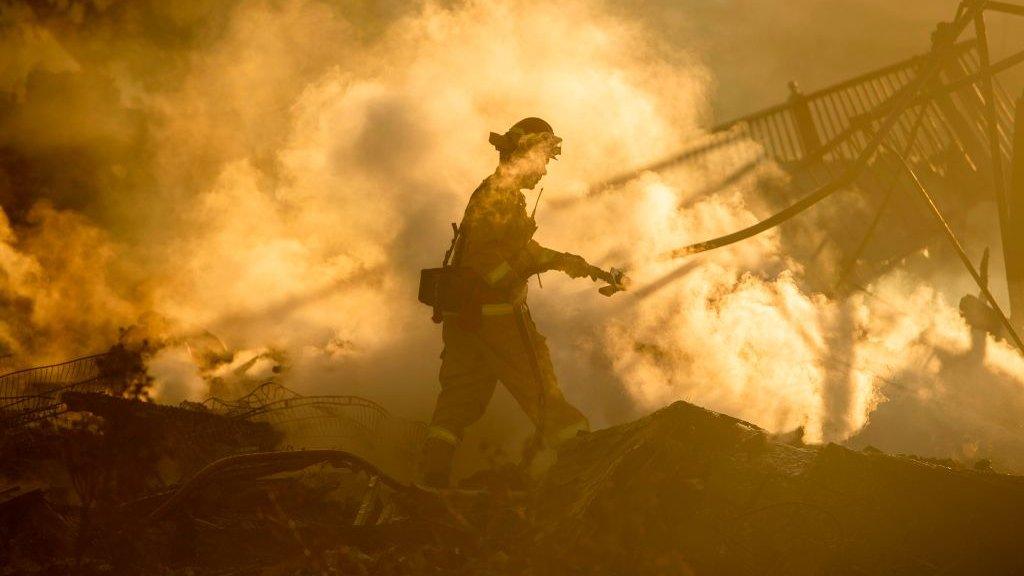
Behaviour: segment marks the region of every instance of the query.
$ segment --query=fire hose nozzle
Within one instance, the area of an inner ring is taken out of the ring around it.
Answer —
[[[612,267],[607,273],[607,277],[603,278],[609,285],[599,288],[599,293],[605,296],[610,296],[618,292],[627,290],[632,280],[627,276],[623,270]]]

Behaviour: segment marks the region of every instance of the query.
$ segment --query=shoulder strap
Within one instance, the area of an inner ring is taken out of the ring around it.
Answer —
[[[453,256],[451,266],[457,266],[461,264],[462,257],[465,252],[470,229],[468,216],[470,207],[477,196],[487,185],[490,179],[489,176],[479,184],[477,188],[473,191],[465,209],[462,220],[456,231],[456,235],[453,241]]]

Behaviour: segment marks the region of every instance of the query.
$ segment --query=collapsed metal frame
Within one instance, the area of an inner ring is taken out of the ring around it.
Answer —
[[[383,407],[369,400],[354,396],[303,396],[270,380],[263,383],[238,400],[229,403],[213,396],[202,403],[212,412],[228,416],[229,420],[245,420],[266,422],[296,439],[308,440],[318,445],[350,440],[368,448],[374,447],[381,434],[381,424],[389,415]],[[0,429],[12,430],[57,417],[69,410],[61,397],[65,392],[106,392],[108,387],[98,364],[110,354],[96,354],[48,365],[28,368],[0,375]],[[194,440],[199,440],[218,431],[194,430]]]
[[[755,224],[729,234],[666,252],[664,259],[681,258],[739,242],[773,228],[865,177],[875,177],[867,168],[879,159],[906,172],[912,186],[923,196],[933,217],[977,284],[988,305],[995,310],[1009,338],[1023,354],[1024,343],[966,254],[907,159],[929,162],[945,149],[958,149],[972,166],[990,177],[997,207],[1011,299],[1024,317],[1024,296],[1014,293],[1024,289],[1024,265],[1010,256],[1024,236],[1010,225],[1024,215],[1011,212],[1005,172],[1013,157],[1016,137],[1018,164],[1024,163],[1024,130],[1013,109],[1012,101],[995,82],[994,75],[1024,62],[1024,50],[991,63],[985,20],[986,11],[1024,16],[1024,5],[982,0],[961,0],[952,22],[940,24],[932,39],[932,47],[928,53],[805,95],[792,83],[788,102],[715,127],[707,138],[680,154],[620,175],[591,188],[591,196],[623,184],[648,171],[659,172],[750,140],[759,143],[765,155],[800,177],[795,188],[809,191],[784,209]],[[755,155],[738,171],[742,174],[763,158]],[[1016,166],[1018,187],[1024,189],[1024,168]],[[975,39],[959,40],[967,28],[973,25]],[[960,114],[966,108],[976,114]]]
[[[915,79],[928,55],[911,58],[850,78],[840,83],[804,94],[794,83],[790,83],[790,98],[781,104],[717,125],[685,151],[645,166],[625,172],[593,186],[588,195],[593,196],[629,182],[646,172],[661,172],[686,163],[699,161],[712,153],[723,153],[736,164],[769,158],[793,172],[810,173],[803,185],[821,185],[838,175],[843,163],[854,161],[869,142],[869,130],[892,109],[894,99]],[[976,39],[955,42],[948,55],[949,59],[927,92],[915,97],[910,107],[912,112],[925,111],[924,121],[916,138],[909,137],[914,130],[910,117],[900,117],[890,133],[898,145],[910,144],[912,157],[931,160],[951,147],[963,152],[974,165],[984,165],[988,159],[988,151],[977,145],[986,128],[974,120],[972,114],[981,110],[983,101],[973,86],[980,76],[980,59]],[[1013,116],[1011,98],[996,84],[1000,129],[1003,139],[1001,149],[1009,155]],[[995,73],[1024,61],[1024,50],[991,66]],[[739,144],[754,141],[762,150],[752,155]],[[739,171],[748,169],[747,163]]]
[[[390,415],[382,406],[368,399],[349,395],[329,395],[303,396],[269,379],[236,401],[226,401],[212,396],[202,403],[208,408],[234,418],[265,422],[284,433],[290,440],[303,440],[322,447],[331,447],[338,442],[353,441],[368,449],[375,448],[382,433],[382,424]]]
[[[391,416],[382,406],[370,400],[356,396],[334,395],[303,396],[269,379],[257,386],[246,395],[232,402],[212,396],[202,403],[210,413],[225,416],[223,421],[182,421],[179,431],[187,442],[205,443],[213,438],[230,435],[234,428],[231,423],[241,421],[264,422],[283,433],[289,441],[303,443],[307,447],[332,448],[344,446],[376,450],[384,433],[384,424]],[[56,418],[69,411],[62,395],[69,392],[92,392],[109,393],[109,383],[103,374],[101,363],[111,354],[101,353],[49,365],[27,368],[0,375],[0,430],[12,431]]]
[[[99,363],[110,355],[103,353],[81,357],[58,363],[43,366],[27,368],[0,375],[0,429],[15,428],[58,416],[67,410],[60,396],[65,392],[105,392],[108,383],[102,376]]]

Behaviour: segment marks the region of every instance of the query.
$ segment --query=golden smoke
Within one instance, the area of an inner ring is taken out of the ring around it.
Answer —
[[[0,88],[6,96],[0,143],[10,156],[0,194],[7,217],[0,222],[0,344],[30,363],[99,351],[117,339],[119,328],[142,322],[165,347],[150,363],[161,401],[205,396],[194,338],[209,330],[234,353],[232,369],[252,358],[276,358],[290,366],[284,383],[300,390],[367,395],[411,416],[426,418],[435,391],[439,332],[414,297],[419,268],[437,265],[470,191],[493,169],[497,157],[486,138],[528,115],[546,118],[564,140],[562,159],[550,166],[538,214],[540,243],[584,256],[600,266],[628,266],[639,291],[606,299],[591,284],[547,274],[530,299],[541,330],[547,333],[566,394],[600,427],[683,398],[781,432],[803,425],[809,440],[843,440],[859,430],[886,395],[886,379],[941,372],[933,350],[969,354],[970,333],[951,305],[956,296],[913,286],[915,280],[895,273],[875,287],[886,303],[860,295],[833,301],[805,286],[803,265],[782,247],[776,231],[690,260],[662,261],[660,253],[748,225],[761,214],[755,179],[739,182],[709,197],[697,194],[731,167],[715,163],[646,176],[621,189],[557,210],[545,203],[580,197],[593,182],[669,155],[710,123],[711,75],[684,43],[660,41],[649,26],[585,0],[425,3],[376,12],[370,5],[288,0],[239,2],[227,6],[76,2],[44,14],[16,5],[0,8],[4,31]],[[997,369],[1019,385],[1024,367],[1004,344],[992,342],[976,374]],[[489,425],[523,425],[499,409]],[[768,166],[763,177],[783,178]]]

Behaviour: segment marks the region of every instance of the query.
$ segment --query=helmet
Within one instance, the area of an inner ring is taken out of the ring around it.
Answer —
[[[549,154],[550,158],[556,158],[561,152],[560,144],[562,139],[554,135],[552,127],[545,121],[536,117],[528,117],[516,123],[504,134],[490,133],[489,142],[498,150],[502,161],[508,158],[516,151],[541,143],[545,144],[550,147]]]

